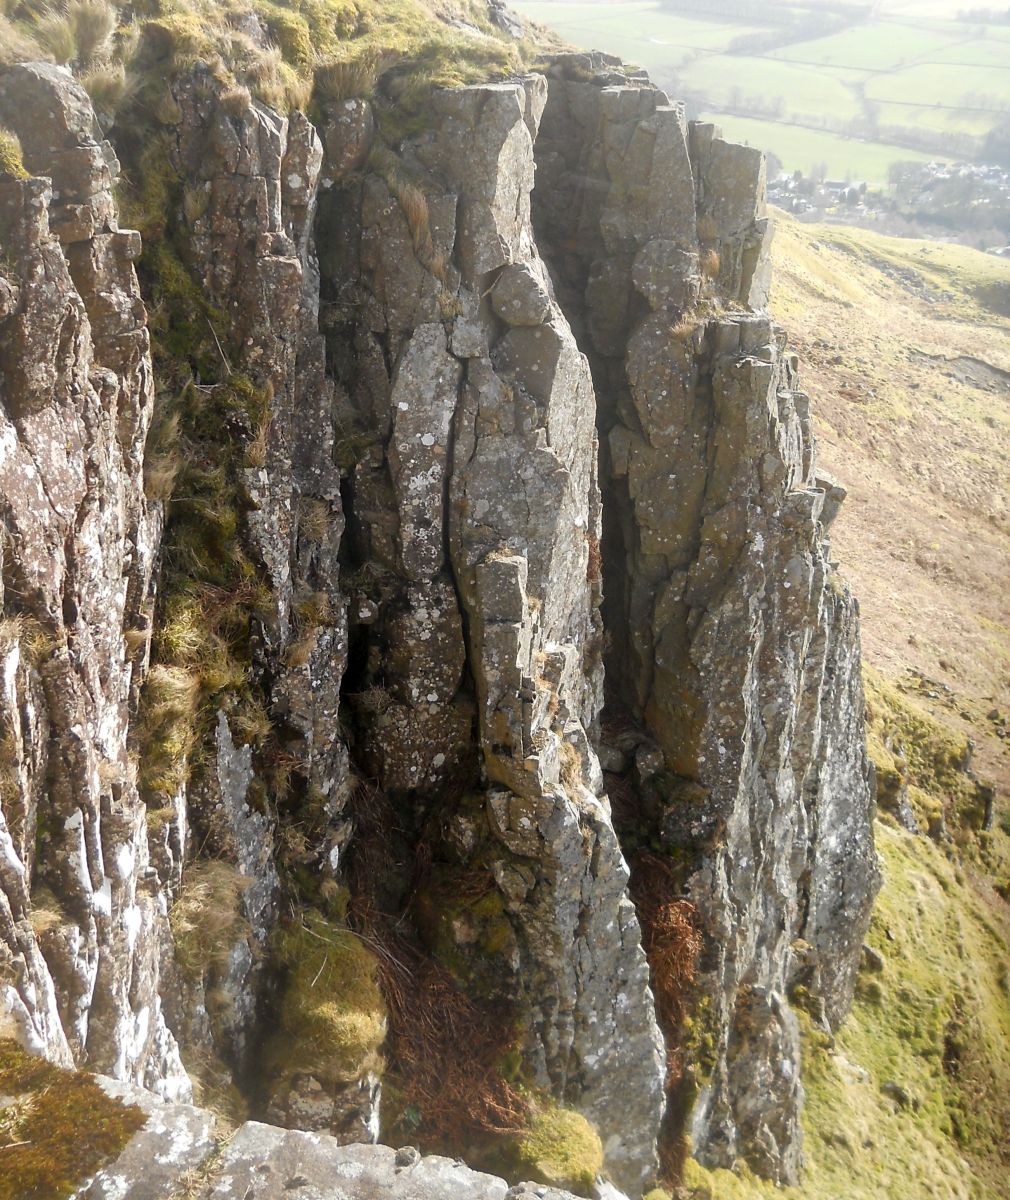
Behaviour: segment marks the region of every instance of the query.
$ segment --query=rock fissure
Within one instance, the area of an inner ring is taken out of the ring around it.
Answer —
[[[326,101],[314,124],[247,98],[197,61],[172,78],[160,167],[129,190],[149,238],[137,283],[140,237],[119,227],[111,186],[120,164],[71,74],[42,63],[0,68],[0,118],[22,135],[28,169],[54,182],[0,176],[0,217],[13,232],[2,300],[4,558],[3,719],[0,801],[1,1030],[62,1065],[85,1063],[177,1102],[198,1093],[224,1110],[352,1143],[394,1137],[457,1152],[512,1176],[590,1188],[592,1179],[553,1175],[535,1131],[554,1121],[628,1193],[679,1170],[689,1133],[697,1158],[793,1182],[800,1168],[798,1026],[787,999],[799,980],[829,1027],[845,1014],[875,885],[854,604],[830,568],[806,402],[783,337],[765,317],[768,249],[761,162],[608,61],[560,56],[543,75],[431,93],[424,130],[382,146],[369,100]],[[141,91],[133,129],[112,130],[129,174],[152,166]],[[243,1125],[238,1136],[283,1161],[307,1152],[304,1135]],[[455,1044],[432,1024],[440,1005],[461,1032]]]

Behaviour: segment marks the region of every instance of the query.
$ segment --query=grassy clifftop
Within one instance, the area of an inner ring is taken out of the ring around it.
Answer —
[[[308,107],[313,100],[340,99],[369,93],[382,75],[393,99],[429,85],[451,86],[513,73],[521,68],[525,47],[493,25],[481,0],[292,0],[144,0],[136,5],[114,0],[66,0],[55,7],[38,0],[5,0],[0,6],[0,63],[41,58],[70,66],[88,89],[105,124],[144,87],[199,58],[211,64],[224,80],[281,110]]]

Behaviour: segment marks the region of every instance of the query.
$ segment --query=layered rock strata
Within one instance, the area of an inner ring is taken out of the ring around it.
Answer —
[[[298,1047],[261,1055],[275,1021],[297,1039],[275,956],[277,926],[324,902],[338,915],[367,794],[382,793],[393,871],[367,899],[416,927],[421,942],[473,996],[507,1006],[519,1032],[523,1079],[585,1114],[602,1136],[608,1174],[630,1192],[655,1177],[661,1120],[669,1102],[706,1163],[745,1161],[769,1177],[790,1182],[799,1170],[799,1038],[788,996],[801,986],[816,1019],[833,1026],[845,1015],[875,885],[855,606],[830,564],[825,531],[836,504],[815,470],[808,406],[782,335],[767,320],[768,254],[761,157],[685,120],[647,81],[590,58],[518,81],[433,93],[424,131],[389,147],[366,100],[324,104],[318,128],[230,92],[200,64],[172,80],[166,153],[171,250],[143,270],[157,309],[169,303],[168,268],[199,284],[191,305],[201,353],[159,328],[172,356],[156,380],[135,270],[140,237],[116,226],[113,147],[96,138],[88,97],[63,69],[27,64],[0,73],[0,120],[21,135],[30,178],[0,177],[0,356],[3,368],[3,786],[0,792],[0,990],[7,1029],[32,1049],[186,1101],[192,1072],[241,1086],[269,1119],[364,1142],[380,1135],[380,1062],[369,1052],[336,1072]],[[620,835],[668,850],[704,939],[695,1002],[712,1031],[712,1056],[673,1097]],[[144,494],[145,445],[156,402],[169,428],[180,390],[188,407],[188,463],[170,503]],[[152,704],[174,680],[178,708],[196,671],[202,707],[170,773],[145,770]],[[226,879],[235,910],[195,968],[179,916],[211,881]],[[233,561],[208,565],[177,531],[204,522]],[[207,639],[180,619],[199,601],[202,621],[228,606],[230,625]],[[624,796],[616,830],[607,788]],[[122,154],[142,153],[124,130]]]

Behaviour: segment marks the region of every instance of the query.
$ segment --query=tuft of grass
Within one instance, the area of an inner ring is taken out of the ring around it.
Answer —
[[[7,13],[0,11],[0,65],[7,65],[27,61],[48,61],[51,57],[46,52],[39,42],[23,24],[12,21]]]
[[[35,37],[57,63],[88,67],[106,53],[119,22],[119,10],[108,0],[67,0],[61,6],[44,10],[33,31]]]
[[[109,1097],[89,1073],[64,1071],[42,1059],[31,1056],[10,1040],[0,1040],[0,1094],[12,1101],[0,1109],[0,1200],[24,1200],[27,1196],[57,1200],[77,1193],[77,1189],[106,1164],[115,1159],[136,1131],[144,1126],[147,1118],[140,1109]]]
[[[227,115],[241,119],[248,111],[252,101],[252,97],[248,87],[237,84],[224,91],[219,97],[219,104]]]
[[[719,252],[713,248],[710,247],[703,250],[700,256],[700,269],[703,277],[709,279],[714,279],[719,273],[721,262]]]
[[[28,178],[28,173],[24,165],[22,149],[20,141],[16,134],[4,127],[0,126],[0,174],[19,179]]]
[[[57,639],[35,618],[25,614],[15,614],[8,617],[0,618],[0,649],[6,651],[17,643],[24,658],[30,665],[38,667],[57,646]]]
[[[259,422],[254,436],[246,448],[245,456],[246,462],[250,467],[260,468],[266,465],[269,436],[271,425],[271,419],[268,414]]]
[[[36,936],[40,937],[65,923],[66,917],[57,897],[47,888],[38,888],[33,891],[30,918],[31,927]]]
[[[98,63],[81,73],[80,80],[88,93],[100,121],[110,124],[113,120],[115,112],[127,98],[136,81],[129,77],[122,62]]]
[[[336,102],[371,96],[375,90],[383,59],[371,53],[352,58],[325,59],[318,62],[314,70],[314,87],[313,96],[318,103]]]
[[[331,523],[331,515],[329,503],[323,500],[311,497],[302,497],[298,504],[298,530],[300,536],[313,543],[320,544],[326,539]]]
[[[203,978],[214,968],[225,964],[234,946],[248,932],[248,924],[242,912],[242,897],[252,881],[231,864],[217,860],[205,860],[192,863],[185,872],[176,902],[170,910],[169,919],[177,959],[184,973],[193,979]]]
[[[158,663],[151,667],[143,685],[140,711],[137,724],[140,747],[139,785],[146,802],[159,806],[174,797],[186,781],[188,774],[188,761],[196,739],[196,720],[199,696],[199,681],[192,672],[183,667]]]

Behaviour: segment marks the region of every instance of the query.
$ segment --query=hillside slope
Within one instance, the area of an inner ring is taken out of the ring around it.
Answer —
[[[1010,643],[1010,263],[963,247],[882,237],[862,230],[801,223],[777,212],[772,310],[789,330],[817,403],[815,414],[821,463],[850,490],[832,541],[861,602],[865,659],[890,679],[913,681],[918,671],[928,682],[915,688],[921,701],[957,733],[974,739],[976,768],[1005,790],[1010,778],[1010,741],[1005,739]]]

